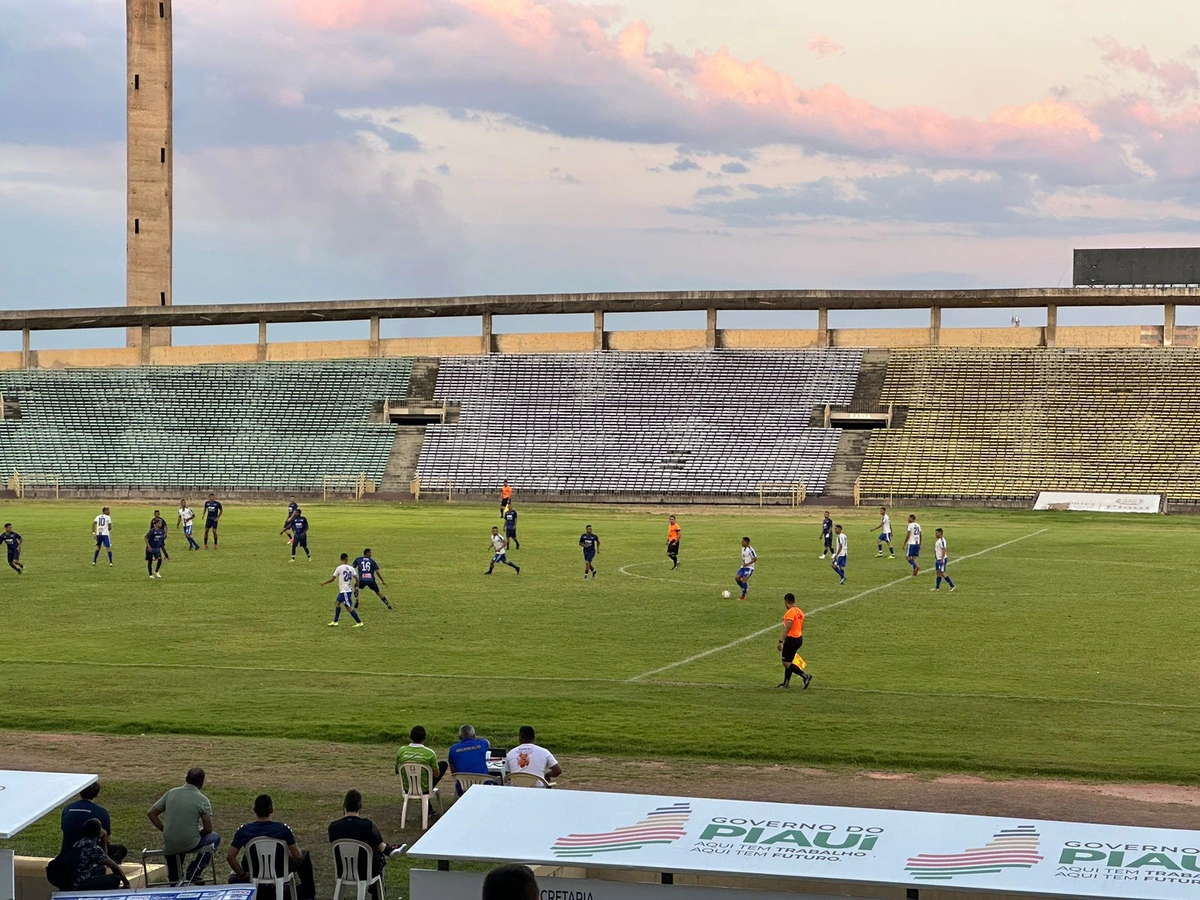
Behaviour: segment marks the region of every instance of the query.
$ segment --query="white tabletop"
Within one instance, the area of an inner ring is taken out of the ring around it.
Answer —
[[[74,797],[86,787],[98,779],[95,774],[81,774],[0,770],[0,839],[11,838],[55,808]]]

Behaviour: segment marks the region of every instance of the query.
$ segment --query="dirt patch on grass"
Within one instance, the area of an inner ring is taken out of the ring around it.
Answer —
[[[801,766],[757,766],[681,760],[646,760],[587,757],[561,759],[565,772],[561,787],[571,789],[672,794],[814,804],[1071,820],[1191,829],[1200,828],[1200,787],[1153,784],[1122,784],[1023,779],[993,779],[964,775],[933,776],[879,771],[844,772]],[[142,736],[69,735],[0,730],[0,757],[8,768],[99,772],[107,782],[177,783],[190,765],[204,765],[212,787],[246,791],[248,797],[262,790],[321,795],[337,794],[348,782],[376,796],[398,795],[392,769],[396,747],[309,741],[150,735]]]

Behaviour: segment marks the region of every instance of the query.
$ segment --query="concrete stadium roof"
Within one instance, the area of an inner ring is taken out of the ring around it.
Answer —
[[[858,311],[904,309],[982,309],[1003,308],[1153,306],[1166,304],[1200,305],[1200,287],[1118,288],[1076,288],[1070,287],[972,290],[828,290],[696,291],[503,295],[268,303],[18,310],[0,310],[0,331],[81,329],[124,327],[168,327],[365,320],[372,318],[433,318],[465,316],[658,312],[717,310],[803,310]]]

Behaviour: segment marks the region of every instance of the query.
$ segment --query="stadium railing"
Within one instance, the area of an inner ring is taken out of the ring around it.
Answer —
[[[364,473],[356,474],[325,474],[322,479],[322,500],[328,500],[331,494],[350,492],[355,500],[360,500],[365,493],[372,492],[376,489],[375,482]]]
[[[807,497],[806,482],[759,482],[757,486],[759,502],[760,507],[766,505],[769,498],[781,498],[794,507],[804,503]]]
[[[58,473],[42,473],[36,472],[22,473],[15,469],[8,481],[8,486],[19,499],[24,499],[26,491],[30,489],[44,488],[53,489],[55,499],[60,499],[61,477]]]

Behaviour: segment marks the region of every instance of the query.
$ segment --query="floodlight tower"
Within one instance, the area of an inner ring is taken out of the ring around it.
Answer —
[[[172,305],[173,237],[173,107],[172,0],[126,0],[127,42],[127,306],[168,306]],[[148,361],[150,347],[171,344],[170,328],[147,330],[128,328],[127,347],[142,347],[142,361]]]

